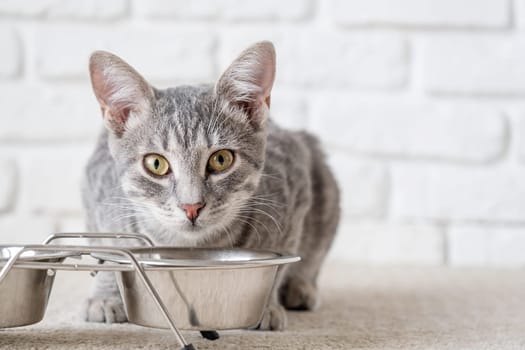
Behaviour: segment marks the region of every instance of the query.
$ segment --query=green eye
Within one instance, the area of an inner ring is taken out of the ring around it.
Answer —
[[[208,168],[210,172],[220,172],[230,168],[233,163],[234,157],[233,153],[229,150],[224,149],[214,152],[210,157],[208,161]]]
[[[151,174],[159,176],[163,176],[167,174],[170,170],[170,166],[167,160],[162,156],[158,154],[149,154],[144,157],[143,162],[144,166]]]

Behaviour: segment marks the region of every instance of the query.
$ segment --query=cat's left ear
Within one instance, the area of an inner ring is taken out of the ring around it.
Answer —
[[[130,126],[130,122],[135,116],[142,115],[149,113],[154,94],[153,89],[139,73],[132,67],[116,55],[103,51],[96,51],[91,56],[89,66],[90,74],[93,90],[100,105],[104,120],[108,129],[114,133],[117,137],[121,137],[125,130]]]
[[[249,119],[252,124],[259,126],[264,122],[267,116],[271,98],[271,91],[275,77],[276,61],[274,45],[268,41],[263,41],[253,45],[240,54],[240,56],[228,67],[219,80],[216,86],[216,93],[232,105],[240,109]]]

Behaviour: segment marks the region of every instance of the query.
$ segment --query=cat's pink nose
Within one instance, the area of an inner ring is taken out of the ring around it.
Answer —
[[[204,203],[199,202],[199,203],[190,204],[186,204],[180,205],[180,208],[184,210],[186,213],[186,215],[191,222],[194,223],[199,214],[200,210],[204,207]]]

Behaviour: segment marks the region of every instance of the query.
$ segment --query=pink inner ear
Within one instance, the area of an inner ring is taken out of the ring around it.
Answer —
[[[132,110],[128,107],[129,108],[123,108],[117,111],[116,110],[116,115],[112,115],[114,119],[118,120],[119,123],[124,124],[126,123],[129,117],[129,115],[131,111]],[[111,109],[110,112],[111,113],[112,113]]]
[[[127,123],[132,111],[145,112],[150,106],[153,96],[153,90],[140,74],[120,58],[108,52],[102,51],[95,51],[90,58],[90,73],[93,90],[100,104],[106,124],[110,130],[119,135],[125,131]]]
[[[115,134],[120,137],[124,132],[126,123],[129,117],[130,110],[129,108],[125,108],[115,112],[108,108],[108,116],[107,121]]]
[[[132,107],[133,101],[128,101],[124,98],[116,99],[115,96],[119,89],[111,79],[116,78],[104,73],[104,69],[99,62],[93,62],[90,68],[91,78],[93,89],[96,97],[101,107],[103,117],[107,119],[106,121],[112,130],[119,136],[124,132],[126,123],[129,117]],[[133,84],[134,82],[130,81],[126,83]]]
[[[94,93],[102,108],[105,109],[108,104],[108,93],[104,76],[102,69],[95,64],[90,66],[90,72],[92,85]]]
[[[273,52],[263,52],[265,51],[259,53],[260,57],[255,61],[259,61],[260,66],[256,68],[259,70],[256,74],[256,84],[261,88],[259,97],[269,108],[270,104],[270,97],[271,91],[275,77],[275,57]]]

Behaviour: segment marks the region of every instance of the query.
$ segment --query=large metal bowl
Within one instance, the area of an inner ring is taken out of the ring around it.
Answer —
[[[0,328],[5,328],[21,326],[37,323],[42,320],[47,306],[48,299],[54,279],[54,273],[48,273],[48,269],[33,269],[15,265],[0,284]],[[17,261],[20,262],[60,262],[72,254],[65,252],[41,252],[25,251]],[[4,266],[7,260],[22,248],[18,246],[0,246],[0,271]]]
[[[258,325],[272,289],[279,266],[301,260],[296,256],[287,256],[274,252],[243,249],[221,249],[155,247],[130,249],[136,258],[144,267],[149,278],[174,319],[178,328],[192,330],[216,330],[252,328]],[[139,325],[160,328],[167,328],[166,320],[157,310],[155,303],[134,271],[117,272],[117,279],[124,302],[129,321]],[[121,263],[128,263],[127,259],[119,256],[106,255],[96,256],[105,260]]]

